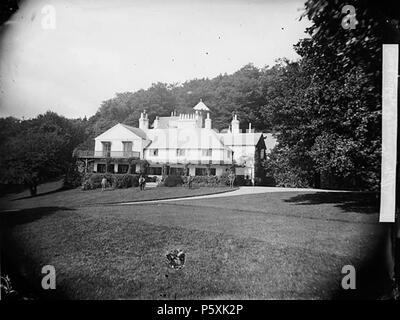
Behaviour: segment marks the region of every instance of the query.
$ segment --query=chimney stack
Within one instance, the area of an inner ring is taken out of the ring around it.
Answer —
[[[209,112],[208,114],[207,112],[207,118],[205,120],[205,128],[208,129],[212,129],[212,122],[210,116]]]
[[[145,110],[141,113],[141,115],[139,119],[139,128],[143,130],[148,130],[149,126],[149,123],[148,116]]]
[[[240,133],[239,126],[239,120],[237,118],[237,114],[235,113],[231,122],[231,131],[233,134],[237,134]]]
[[[159,118],[157,115],[153,123],[153,128],[156,129],[158,128],[159,124]]]

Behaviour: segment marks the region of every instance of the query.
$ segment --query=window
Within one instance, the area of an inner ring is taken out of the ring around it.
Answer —
[[[176,154],[179,158],[181,156],[185,156],[185,149],[177,149],[177,152]]]
[[[231,151],[227,151],[227,158],[230,159],[231,157]]]
[[[150,149],[150,155],[153,156],[158,156],[158,149]]]
[[[206,176],[207,174],[207,168],[195,168],[195,175],[198,176]]]
[[[260,152],[260,159],[264,159],[265,153],[265,149],[261,149]]]
[[[162,173],[162,167],[147,167],[147,174],[150,175],[161,175]]]
[[[103,156],[106,157],[110,157],[111,153],[111,142],[102,142],[103,152]]]
[[[203,149],[202,152],[202,156],[207,157],[211,157],[212,155],[212,149]]]
[[[126,142],[122,142],[123,146],[123,156],[128,157],[130,157],[132,155],[132,151],[133,143],[130,141],[124,141]]]
[[[185,175],[185,168],[181,167],[170,167],[170,175]]]
[[[97,172],[100,173],[105,173],[106,171],[106,165],[104,164],[97,164]]]
[[[211,168],[210,171],[210,175],[215,176],[216,174],[216,168]]]
[[[129,168],[129,165],[121,164],[119,164],[118,167],[118,173],[127,173]]]
[[[114,164],[108,164],[107,167],[107,172],[110,173],[115,173],[114,170],[115,167]]]

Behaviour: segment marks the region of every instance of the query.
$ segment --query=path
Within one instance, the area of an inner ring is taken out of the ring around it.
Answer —
[[[350,192],[352,191],[332,190],[319,189],[303,188],[293,188],[273,187],[251,186],[243,186],[233,191],[229,191],[221,193],[214,194],[189,197],[175,198],[156,200],[150,200],[127,202],[120,203],[112,205],[126,205],[143,204],[147,204],[178,201],[187,200],[193,200],[214,198],[225,197],[230,197],[255,194],[277,192]]]

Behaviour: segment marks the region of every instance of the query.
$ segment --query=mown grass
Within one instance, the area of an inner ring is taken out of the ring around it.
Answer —
[[[77,299],[214,299],[328,299],[340,295],[341,267],[346,264],[354,264],[359,271],[377,247],[384,231],[377,222],[377,215],[372,206],[362,214],[358,210],[343,206],[343,199],[333,201],[307,202],[300,196],[316,194],[291,192],[201,200],[188,200],[172,203],[120,206],[79,207],[69,210],[65,207],[38,208],[3,214],[3,220],[8,226],[7,245],[13,264],[29,283],[40,291],[41,267],[47,264],[54,265],[57,273],[57,292],[62,297]],[[185,251],[187,259],[185,267],[180,271],[167,267],[166,253],[176,247]],[[367,293],[359,291],[352,295],[366,297],[375,297],[379,289],[373,286]],[[358,284],[361,291],[365,286],[362,279],[374,279],[361,275]]]
[[[235,190],[228,187],[201,187],[190,189],[186,187],[162,187],[148,188],[142,192],[137,188],[115,189],[109,188],[104,191],[100,189],[90,190],[84,191],[79,188],[70,190],[63,190],[57,189],[58,184],[52,184],[53,188],[45,187],[39,193],[37,197],[31,197],[27,191],[17,194],[10,195],[0,198],[0,208],[7,209],[18,209],[38,207],[46,207],[55,205],[73,207],[115,203],[124,202],[153,200],[156,199],[164,199],[184,197],[211,194],[225,192]]]

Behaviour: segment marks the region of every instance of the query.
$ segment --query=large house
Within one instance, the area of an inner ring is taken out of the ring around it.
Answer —
[[[141,171],[141,164],[145,159],[147,164],[146,170],[148,175],[180,174],[201,175],[220,175],[229,170],[235,170],[236,175],[240,175],[254,182],[257,178],[257,168],[266,155],[276,144],[276,140],[271,134],[257,133],[252,129],[250,124],[246,132],[240,132],[238,116],[234,115],[228,130],[218,131],[212,128],[212,121],[209,108],[200,100],[191,114],[177,114],[173,111],[169,117],[156,117],[150,127],[147,112],[142,112],[139,121],[139,127],[134,127],[119,123],[95,138],[95,144],[94,151],[79,153],[79,158],[84,161],[87,170],[89,162],[94,172],[113,172],[117,173],[136,172]]]

